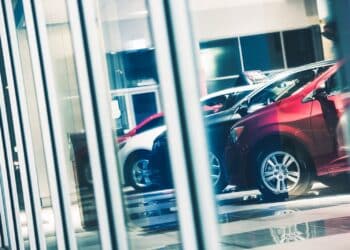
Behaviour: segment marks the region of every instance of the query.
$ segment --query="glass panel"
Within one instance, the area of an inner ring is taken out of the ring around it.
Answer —
[[[276,69],[282,68],[284,67],[281,41],[280,37],[280,33],[271,33],[269,34],[257,35],[245,37],[240,37],[241,43],[245,70],[254,70],[258,69],[266,71]]]
[[[79,249],[85,249],[87,245],[96,249],[100,248],[98,221],[96,210],[96,204],[94,196],[94,190],[89,160],[89,151],[86,143],[85,128],[82,111],[80,103],[80,94],[78,88],[76,69],[74,57],[70,26],[67,11],[66,1],[62,0],[53,2],[43,1],[44,12],[49,44],[49,52],[53,68],[53,72],[57,103],[58,105],[62,131],[57,131],[63,136],[62,140],[64,144],[64,166],[60,166],[67,171],[69,187],[70,201],[70,208],[72,216],[72,221]]]
[[[304,249],[331,242],[328,248],[347,245],[344,234],[349,232],[349,151],[349,88],[349,14],[350,6],[348,1],[304,0],[283,1],[261,0],[218,1],[214,0],[190,0],[190,10],[198,58],[201,80],[198,84],[198,90],[202,95],[198,102],[203,110],[208,150],[200,159],[208,159],[213,189],[216,194],[217,220],[220,230],[222,248],[250,248],[261,247],[294,248],[296,243]],[[98,0],[96,8],[100,24],[109,79],[110,92],[106,98],[111,101],[111,115],[115,131],[115,141],[118,145],[118,160],[127,214],[128,235],[132,249],[180,249],[182,245],[179,235],[178,209],[173,188],[167,129],[163,118],[174,114],[162,114],[159,98],[158,74],[146,0]],[[100,248],[95,199],[84,125],[76,76],[71,37],[65,0],[53,2],[45,1],[46,21],[49,36],[51,57],[53,64],[65,145],[65,168],[69,173],[71,187],[72,209],[80,248]],[[31,125],[36,146],[36,162],[42,178],[39,183],[44,210],[50,212],[50,193],[47,187],[41,129],[35,122],[39,117],[35,94],[25,32],[26,27],[20,14],[15,10],[20,47],[29,107],[32,112]],[[191,191],[204,190],[191,182]],[[198,152],[191,152],[184,147],[186,155],[197,156]],[[55,248],[55,240],[49,239],[47,244]],[[10,130],[13,147],[17,145]],[[328,242],[324,241],[326,236],[332,236]],[[190,170],[198,166],[187,166]]]
[[[11,197],[13,205],[14,213],[18,212],[16,210],[21,214],[19,219],[21,224],[27,220],[27,216],[25,212],[23,190],[22,191],[21,178],[18,163],[18,159],[16,149],[17,144],[15,138],[13,127],[12,114],[9,104],[10,102],[8,92],[6,91],[8,84],[6,76],[4,58],[2,52],[2,48],[1,46],[0,55],[0,59],[1,87],[5,98],[4,102],[6,106],[3,110],[7,113],[1,113],[2,122],[5,115],[8,122],[7,126],[4,124],[1,128],[2,137],[4,141],[3,149],[4,147],[5,160],[10,160],[9,156],[12,156],[12,162],[7,163],[13,169],[8,169],[7,172],[9,187],[12,191],[14,187],[17,189],[17,199]],[[23,237],[18,240],[28,241],[27,228],[21,226],[19,234]],[[15,183],[10,183],[14,180]],[[8,125],[8,132],[6,130]],[[18,225],[12,225],[15,227]],[[14,179],[10,178],[13,177]],[[17,206],[17,208],[14,207]]]
[[[214,184],[218,193],[216,197],[222,248],[249,248],[264,247],[269,250],[274,244],[277,249],[294,248],[298,240],[298,247],[309,249],[316,242],[321,242],[321,237],[333,235],[339,239],[339,247],[346,243],[340,231],[349,221],[348,215],[342,212],[342,204],[350,205],[349,184],[349,80],[348,62],[349,46],[349,19],[347,14],[350,7],[348,1],[305,1],[301,0],[289,1],[252,0],[248,1],[206,1],[190,0],[190,7],[196,45],[210,40],[212,44],[239,38],[239,52],[222,48],[220,58],[231,58],[223,65],[220,60],[212,60],[209,68],[221,72],[240,60],[244,71],[257,70],[265,73],[269,78],[226,110],[220,107],[232,96],[229,91],[244,92],[241,88],[234,87],[232,79],[213,79],[216,75],[206,70],[207,89],[211,96],[219,95],[209,102],[216,112],[204,113],[209,145],[209,157]],[[165,135],[154,143],[153,153],[156,149],[161,156],[165,154],[160,149],[166,139]],[[206,69],[208,58],[204,59],[201,46],[198,68]],[[219,85],[221,81],[233,87],[222,92],[212,86]],[[159,157],[162,167],[168,159]]]
[[[314,26],[306,29],[302,29],[287,31],[283,32],[284,41],[287,61],[288,67],[300,66],[301,65],[321,60],[323,59],[322,42],[321,44],[320,27],[318,26]]]
[[[36,98],[34,82],[28,42],[27,35],[26,23],[23,12],[22,3],[23,2],[19,1],[13,6],[15,15],[17,22],[17,35],[21,60],[22,70],[24,81],[23,83],[26,91],[28,111],[30,112],[30,124],[33,143],[34,141],[34,154],[38,177],[38,183],[42,207],[41,214],[42,212],[43,228],[45,233],[48,246],[55,245],[55,236],[56,232],[55,225],[55,220],[52,208],[51,195],[49,186],[44,153],[43,140],[39,121],[38,104]]]
[[[200,52],[202,64],[206,75],[208,78],[212,78],[225,76],[236,75],[241,72],[241,62],[239,56],[238,40],[235,38],[230,39],[225,39],[213,41],[201,42],[200,45]]]
[[[159,169],[150,165],[153,141],[164,131],[164,116],[161,110],[158,85],[157,66],[155,60],[155,51],[149,25],[149,14],[144,0],[129,1],[125,0],[99,0],[99,14],[103,32],[104,52],[106,54],[109,76],[112,102],[118,100],[119,111],[112,115],[117,125],[119,148],[118,153],[123,186],[123,191],[126,207],[129,238],[132,249],[158,249],[172,243],[179,243],[176,203],[173,190],[166,189],[173,186],[168,167]],[[168,240],[163,233],[168,230],[172,230],[172,235]],[[112,112],[117,108],[114,102]]]
[[[57,97],[60,102],[61,117],[65,146],[65,165],[60,167],[64,168],[67,172],[69,177],[70,207],[73,219],[72,223],[75,229],[80,248],[85,250],[86,240],[86,231],[94,239],[94,247],[99,246],[96,212],[89,164],[85,162],[74,153],[78,152],[88,155],[86,144],[81,143],[84,127],[79,100],[79,94],[76,79],[72,45],[70,34],[69,24],[67,20],[66,6],[64,1],[57,1],[53,3],[45,6],[46,21],[49,38],[49,43],[54,75],[56,82]],[[30,116],[31,127],[34,146],[36,165],[38,174],[40,193],[42,204],[42,216],[44,225],[44,229],[47,236],[47,243],[48,249],[57,249],[57,244],[55,234],[55,225],[54,212],[52,206],[52,199],[48,183],[45,154],[43,148],[43,137],[40,124],[38,103],[32,71],[32,67],[27,36],[27,30],[26,23],[24,18],[22,1],[18,1],[13,5],[14,13],[17,23],[17,31],[25,88]]]
[[[138,124],[145,119],[154,114],[157,112],[156,102],[155,95],[154,93],[147,93],[149,94],[144,94],[132,95],[133,102],[135,114],[136,116],[136,123]]]
[[[156,69],[154,49],[152,48],[145,48],[147,49],[132,50],[117,52],[116,53],[110,52],[106,53],[108,66],[108,69],[110,73],[110,85],[112,89],[125,88],[129,88],[157,84],[157,74]]]

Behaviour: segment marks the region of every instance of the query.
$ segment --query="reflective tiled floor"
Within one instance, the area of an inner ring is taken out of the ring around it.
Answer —
[[[254,248],[269,249],[350,249],[350,194],[337,194],[328,188],[320,184],[316,184],[311,192],[305,196],[294,200],[275,203],[266,203],[261,199],[258,191],[230,192],[216,196],[217,200],[221,235],[221,245],[223,249],[250,249]],[[126,191],[129,216],[129,227],[131,244],[134,249],[182,249],[178,235],[177,212],[173,190],[166,190],[144,194],[136,194]],[[78,240],[81,249],[99,249],[97,232],[93,230],[87,231],[80,227],[77,220]],[[54,238],[48,240],[51,249],[55,248]]]

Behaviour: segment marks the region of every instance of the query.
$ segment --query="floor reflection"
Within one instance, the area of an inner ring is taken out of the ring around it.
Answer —
[[[346,233],[350,232],[350,217],[339,217],[341,218],[336,218],[324,220],[320,220],[311,222],[305,222],[297,224],[291,224],[280,227],[273,227],[266,229],[253,231],[245,233],[237,234],[226,236],[222,239],[222,243],[225,245],[235,246],[243,248],[252,248],[269,245],[276,244],[281,244],[299,241],[338,234]]]
[[[315,185],[312,191],[306,195],[297,199],[283,202],[267,203],[262,200],[258,191],[250,191],[228,192],[216,196],[218,207],[218,219],[222,236],[221,241],[223,249],[244,249],[267,246],[269,250],[272,245],[281,247],[298,242],[307,242],[311,239],[317,239],[346,233],[350,233],[350,218],[349,214],[350,208],[350,194],[343,194],[335,193],[325,186]],[[126,189],[125,195],[128,217],[128,228],[133,249],[181,249],[178,231],[177,211],[174,190],[166,190],[144,193],[133,193],[132,190]],[[96,221],[96,218],[90,218],[91,214],[86,218],[79,216],[78,200],[76,204],[72,206],[76,217],[81,219],[75,221],[76,231],[79,244],[84,249],[99,249],[97,227],[81,227],[85,224],[80,220]],[[56,249],[54,231],[53,214],[51,208],[43,209],[43,216],[46,222],[48,249]],[[22,222],[23,232],[26,232],[26,222],[24,216]],[[302,249],[310,249],[303,246]]]

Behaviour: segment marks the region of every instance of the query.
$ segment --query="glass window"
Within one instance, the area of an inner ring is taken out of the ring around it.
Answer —
[[[109,73],[110,79],[110,84],[112,88],[129,88],[145,86],[155,84],[158,82],[157,75],[154,50],[152,47],[147,49],[143,49],[126,51],[122,51],[114,53],[106,52]]]
[[[230,38],[229,39],[215,40],[214,41],[202,42],[200,44],[200,49],[201,63],[204,70],[207,78],[213,78],[227,76],[236,75],[240,73],[242,69],[241,64],[238,43],[238,38]]]
[[[13,0],[16,25],[31,130],[34,143],[35,166],[38,172],[41,206],[48,249],[56,249],[60,242],[56,240],[55,215],[53,204],[65,196],[53,198],[52,185],[57,179],[53,172],[67,173],[69,209],[73,216],[73,226],[79,249],[116,249],[120,241],[134,249],[216,249],[206,246],[206,240],[219,236],[219,249],[277,248],[282,249],[311,249],[315,246],[338,249],[348,248],[347,234],[350,230],[350,145],[349,64],[339,67],[341,60],[322,61],[326,58],[348,58],[350,53],[349,1],[306,0],[238,0],[234,1],[200,0],[152,1],[140,0],[47,1],[41,0],[23,2],[28,4],[43,3],[43,18],[50,47],[40,52],[40,68],[31,61],[34,49],[28,45],[42,34],[28,33],[30,26],[21,13],[21,0]],[[10,129],[0,126],[1,134],[8,137],[7,153],[12,152],[14,160],[7,164],[15,173],[19,201],[24,239],[27,248],[27,227],[23,196],[27,190],[17,164],[15,125],[10,107],[6,105]],[[10,102],[7,83],[2,77],[6,70],[0,63],[0,71],[6,104]],[[53,77],[45,77],[42,91],[39,76],[46,76],[47,58],[51,60]],[[66,12],[69,6],[78,7],[73,16]],[[33,6],[28,6],[33,15],[41,15]],[[81,49],[73,43],[81,38],[83,42]],[[42,114],[49,114],[48,122],[42,122]],[[50,139],[60,143],[45,147]],[[186,27],[194,34],[186,36]],[[113,247],[106,247],[102,244],[111,242]],[[188,246],[199,242],[198,248]],[[79,31],[83,28],[77,39],[75,31]],[[39,21],[34,28],[42,27]],[[163,82],[164,75],[171,76]],[[47,103],[53,104],[45,111]],[[33,43],[40,46],[42,41]]]
[[[323,53],[321,39],[321,34],[319,26],[314,26],[309,28],[287,31],[283,32],[284,44],[286,53],[287,63],[288,67],[293,67],[321,60],[323,59]]]
[[[138,94],[132,95],[133,104],[134,106],[134,110],[136,118],[136,122],[137,124],[141,122],[148,117],[156,113],[157,113],[156,101],[155,97],[156,98],[154,93],[148,93],[146,94]]]
[[[284,66],[280,33],[268,33],[270,34],[265,34],[249,36],[240,38],[242,50],[244,66],[244,70],[261,70],[265,71],[277,69],[284,68]]]

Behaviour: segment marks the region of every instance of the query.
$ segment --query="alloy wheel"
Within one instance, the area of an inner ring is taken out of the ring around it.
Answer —
[[[281,151],[277,151],[270,154],[266,156],[261,165],[260,172],[264,185],[274,193],[278,194],[282,193],[286,193],[293,189],[297,186],[300,181],[300,167],[298,162],[294,156],[290,153]]]
[[[154,174],[151,167],[150,168],[149,160],[147,159],[139,159],[133,164],[132,169],[132,177],[135,183],[138,187],[145,188],[150,186],[154,184],[154,179],[153,181]]]
[[[219,159],[216,155],[211,152],[209,152],[209,163],[211,171],[211,177],[214,188],[217,185],[220,180],[221,176],[221,164]]]

